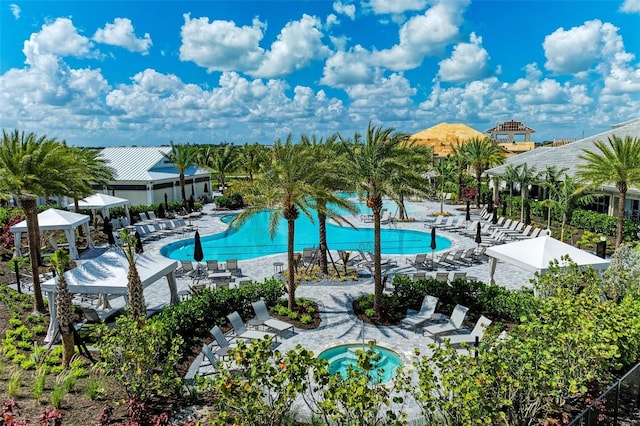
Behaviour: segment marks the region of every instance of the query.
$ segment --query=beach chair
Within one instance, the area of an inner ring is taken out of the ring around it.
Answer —
[[[424,226],[425,228],[430,227],[437,226],[441,225],[445,216],[441,215],[439,215],[435,217],[435,219],[429,224],[425,224]],[[429,220],[428,218],[427,220]]]
[[[249,322],[250,325],[263,326],[274,331],[281,337],[284,332],[294,333],[294,326],[291,324],[281,320],[271,317],[264,301],[261,300],[251,303],[255,314],[255,318]]]
[[[243,276],[241,270],[238,265],[238,260],[236,259],[227,259],[226,262],[226,270],[232,274],[233,275]]]
[[[458,220],[451,224],[453,225],[445,226],[444,226],[439,229],[446,231],[454,232],[458,231],[462,229],[466,229],[466,221],[464,216],[463,216],[456,219]]]
[[[452,226],[455,219],[455,217],[453,216],[449,216],[446,222],[438,225],[439,224],[435,224],[432,226],[439,228],[444,228]]]
[[[467,273],[465,272],[454,272],[451,279],[451,282],[453,282],[457,280],[465,280],[467,277]]]
[[[439,282],[443,282],[447,283],[449,280],[449,272],[436,272],[435,280]]]
[[[449,320],[445,323],[431,325],[423,328],[423,335],[430,336],[436,340],[438,335],[444,333],[453,331],[461,329],[465,318],[468,311],[468,308],[459,304],[455,306],[455,307]]]
[[[405,262],[410,264],[417,269],[421,269],[426,267],[427,258],[427,254],[426,253],[422,253],[416,255],[414,260],[407,258]]]
[[[417,272],[412,275],[412,280],[415,281],[426,278],[426,272]]]
[[[448,250],[441,253],[438,259],[434,261],[434,265],[431,265],[431,269],[434,269],[435,266],[441,267],[447,269],[448,269],[452,266],[446,262],[446,259],[450,256],[451,252]]]
[[[220,272],[219,264],[218,264],[217,260],[207,260],[206,263],[207,272]]]
[[[405,328],[413,329],[414,331],[432,318],[438,302],[438,298],[429,295],[425,295],[422,302],[421,307],[419,311],[407,312],[407,316],[401,320],[401,328]]]
[[[476,323],[473,329],[469,333],[457,334],[453,334],[441,335],[436,337],[436,341],[442,342],[448,340],[451,345],[459,345],[463,343],[470,344],[481,341],[487,328],[489,327],[492,321],[484,316],[481,316]]]
[[[273,337],[277,343],[277,334],[271,332],[255,330],[249,330],[244,323],[241,318],[238,312],[235,311],[226,316],[230,322],[234,330],[234,335],[236,339],[243,339],[248,340],[259,339],[263,339],[266,337]]]
[[[460,250],[457,250],[449,257],[444,258],[442,261],[447,264],[454,268],[458,268],[458,267],[467,265],[466,261],[463,258],[464,252],[466,252],[462,249],[458,249]]]
[[[217,345],[216,355],[223,357],[229,356],[229,349],[236,347],[236,342],[230,342],[226,337],[220,328],[216,324],[210,331],[210,333],[216,341]]]

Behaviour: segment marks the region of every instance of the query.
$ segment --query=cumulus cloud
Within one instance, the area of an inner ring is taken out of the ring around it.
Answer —
[[[622,40],[617,32],[618,28],[609,23],[604,23],[596,19],[570,29],[559,28],[551,34],[545,37],[543,44],[546,59],[545,68],[559,74],[574,74],[590,70],[591,66],[603,59],[607,59],[623,48]]]
[[[53,23],[43,25],[40,32],[32,34],[29,40],[25,41],[23,51],[26,57],[26,63],[35,67],[41,61],[49,62],[54,59],[45,57],[48,55],[63,57],[69,56],[82,57],[88,56],[93,46],[89,39],[79,34],[76,29],[71,20],[67,18],[58,18]]]
[[[623,12],[628,13],[640,13],[640,0],[625,0],[619,9]]]
[[[462,19],[462,14],[467,2],[456,2],[437,3],[423,14],[412,17],[401,27],[399,34],[399,43],[391,48],[374,52],[373,59],[375,63],[395,71],[406,70],[415,68],[421,64],[425,56],[438,53],[448,44],[455,40],[458,36],[458,32]]]
[[[132,52],[138,52],[147,55],[152,44],[152,42],[149,34],[146,32],[142,38],[137,38],[132,24],[131,20],[127,18],[115,18],[113,23],[106,24],[105,27],[96,31],[93,37],[93,41],[124,48]]]
[[[21,13],[21,9],[17,4],[13,4],[13,3],[9,5],[12,14],[16,20],[20,18]]]
[[[185,61],[192,61],[198,65],[206,68],[208,72],[256,69],[260,62],[264,51],[258,44],[263,37],[263,30],[265,26],[258,18],[254,19],[251,26],[245,26],[239,27],[232,21],[215,20],[210,23],[207,17],[191,19],[190,14],[183,15],[185,22],[181,29],[182,43],[180,47],[180,60]]]
[[[438,78],[444,82],[462,82],[484,77],[488,74],[487,63],[489,59],[488,53],[482,46],[482,38],[473,33],[470,35],[470,43],[460,43],[454,47],[451,57],[444,60],[439,63]]]
[[[354,4],[343,3],[342,1],[335,1],[333,4],[333,9],[336,13],[345,15],[351,19],[352,20],[356,19],[355,18],[355,13],[356,9]]]
[[[330,53],[330,49],[322,43],[323,34],[320,30],[321,23],[318,18],[304,14],[300,20],[287,23],[278,36],[277,39],[266,53],[262,62],[256,70],[248,70],[247,74],[256,77],[272,78],[289,74],[308,65],[311,61],[327,57]]]
[[[339,51],[326,60],[320,83],[337,88],[345,88],[351,85],[358,84],[371,84],[376,76],[376,68],[370,65],[370,53],[360,45],[357,45],[349,51]]]
[[[365,4],[365,6],[371,9],[376,14],[401,14],[408,11],[418,11],[422,10],[426,7],[427,1],[425,0],[395,0],[391,1],[387,0],[371,0],[370,2]]]

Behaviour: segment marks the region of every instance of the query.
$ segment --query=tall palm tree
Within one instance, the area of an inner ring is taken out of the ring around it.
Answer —
[[[324,172],[319,173],[319,178],[313,185],[326,190],[320,192],[314,200],[316,204],[318,223],[319,240],[318,249],[320,269],[323,274],[328,274],[328,262],[327,255],[328,249],[327,240],[326,221],[328,217],[339,223],[346,223],[353,226],[331,207],[326,195],[345,189],[348,183],[343,166],[343,158],[342,145],[336,143],[338,135],[333,135],[324,142],[322,138],[318,139],[312,134],[311,138],[303,134],[300,144],[308,148],[309,154],[316,158],[316,166],[324,168]],[[357,209],[353,203],[345,199],[341,199],[341,201],[337,206],[353,214],[357,213]]]
[[[120,238],[122,242],[122,247],[129,266],[127,276],[128,300],[129,298],[130,313],[141,325],[146,321],[146,307],[144,299],[144,288],[136,266],[136,239],[133,233],[128,232],[128,230],[122,230],[120,233]]]
[[[53,195],[66,195],[71,193],[67,172],[73,168],[72,159],[66,146],[55,139],[47,139],[46,136],[38,137],[33,133],[26,134],[17,130],[11,133],[3,131],[0,147],[0,194],[4,195],[13,194],[18,200],[20,205],[24,211],[27,221],[27,229],[34,293],[34,311],[38,313],[45,313],[45,308],[40,286],[39,271],[39,256],[40,236],[37,213],[37,198]]]
[[[490,138],[481,138],[477,137],[471,139],[463,145],[463,149],[467,163],[474,170],[475,174],[477,190],[476,199],[476,207],[480,209],[481,181],[481,177],[485,170],[494,166],[504,163],[505,156],[500,146],[492,142]]]
[[[585,182],[591,188],[596,188],[608,184],[615,185],[619,193],[617,212],[617,225],[616,248],[623,242],[623,226],[625,214],[626,193],[631,186],[640,187],[640,138],[627,136],[623,139],[613,134],[607,142],[599,141],[593,142],[598,151],[592,151],[585,149],[579,158],[586,161],[578,166],[577,176]]]
[[[559,168],[554,165],[550,166],[547,166],[540,174],[541,185],[544,191],[543,198],[543,202],[551,197],[551,195],[558,195],[555,191],[568,170],[566,167]],[[546,208],[547,224],[548,229],[550,229],[552,221],[551,214],[552,206],[553,202],[544,204]]]
[[[410,188],[418,193],[422,192],[427,183],[426,179],[420,171],[415,169],[412,163],[406,158],[415,158],[408,140],[408,136],[391,128],[384,129],[380,126],[375,126],[369,123],[365,140],[361,141],[361,136],[356,132],[353,142],[340,138],[344,146],[347,157],[348,165],[347,169],[352,182],[352,186],[361,197],[366,198],[367,207],[372,210],[374,221],[374,280],[375,284],[374,307],[377,314],[381,314],[383,289],[381,262],[380,222],[384,196],[390,196],[395,202],[399,200],[398,185],[402,182],[406,188]],[[425,157],[424,162],[429,161]]]
[[[452,152],[451,159],[456,166],[457,172],[457,199],[461,201],[463,197],[462,194],[464,183],[464,176],[467,170],[468,163],[464,149],[464,145],[459,140],[456,145],[450,144]]]
[[[70,255],[65,251],[60,249],[55,251],[51,257],[52,264],[56,272],[57,278],[55,299],[56,307],[56,315],[61,332],[61,337],[63,349],[62,363],[64,368],[67,368],[74,354],[74,331],[72,311],[72,300],[66,282],[64,273],[70,262]]]
[[[187,199],[185,189],[185,172],[191,167],[195,165],[196,157],[196,150],[189,143],[176,145],[170,140],[171,151],[168,153],[161,152],[164,158],[175,166],[179,173],[179,179],[181,190],[182,203],[186,203]]]
[[[515,169],[516,173],[515,178],[515,183],[520,187],[522,201],[521,208],[521,215],[520,222],[524,221],[524,216],[525,210],[529,202],[529,186],[539,182],[539,174],[536,170],[535,166],[530,166],[526,163],[522,163],[517,165]]]
[[[575,179],[565,174],[564,177],[558,179],[557,183],[553,186],[549,186],[549,197],[541,203],[549,209],[548,227],[550,228],[552,209],[555,209],[561,216],[561,241],[564,241],[564,234],[566,223],[572,212],[578,205],[585,205],[593,201],[594,195],[586,193],[586,187],[580,187]]]
[[[440,194],[440,213],[443,214],[445,191],[445,187],[448,182],[451,182],[458,173],[458,171],[454,163],[448,159],[439,162],[434,169],[437,173],[436,180]]]
[[[216,147],[216,148],[212,157],[208,163],[202,165],[209,169],[210,169],[217,178],[223,193],[226,186],[226,177],[229,173],[237,170],[239,163],[239,159],[238,150],[231,144],[226,143]]]
[[[269,230],[272,236],[275,234],[279,222],[283,217],[287,224],[287,247],[288,275],[286,284],[288,296],[288,308],[293,310],[295,303],[295,292],[298,283],[296,279],[296,263],[294,257],[295,221],[299,218],[301,212],[311,220],[313,207],[317,207],[313,200],[326,199],[328,203],[338,205],[343,202],[339,196],[315,183],[323,179],[324,167],[318,167],[314,156],[310,155],[305,146],[293,144],[290,134],[285,142],[278,140],[273,146],[269,162],[265,165],[263,170],[255,179],[253,183],[248,182],[239,186],[239,190],[244,196],[247,206],[230,224],[235,227],[241,227],[251,216],[266,210],[270,213]]]
[[[259,171],[262,165],[266,162],[267,154],[267,149],[263,146],[256,143],[252,144],[246,144],[241,147],[239,155],[239,167],[249,175],[249,181],[254,182],[254,177]]]
[[[518,171],[516,166],[512,164],[508,164],[505,168],[502,178],[505,182],[509,189],[509,215],[512,216],[513,214],[512,210],[513,204],[512,200],[513,196],[513,187],[514,183],[516,183],[518,175]]]

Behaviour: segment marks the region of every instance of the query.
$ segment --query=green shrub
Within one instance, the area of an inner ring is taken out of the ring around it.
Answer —
[[[300,318],[300,322],[303,324],[310,324],[312,321],[312,316],[308,314],[302,314]]]
[[[229,194],[225,195],[215,198],[214,202],[218,208],[226,208],[234,210],[240,209],[244,207],[244,203],[241,195],[236,193],[232,193],[234,194]]]

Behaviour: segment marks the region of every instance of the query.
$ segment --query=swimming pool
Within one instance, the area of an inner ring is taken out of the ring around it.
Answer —
[[[361,344],[349,344],[336,346],[328,349],[319,354],[317,358],[326,360],[329,364],[329,370],[331,374],[341,374],[345,379],[349,368],[357,368],[357,356],[356,351],[369,349]],[[379,346],[375,345],[370,348],[376,353],[376,358],[374,361],[374,367],[370,374],[374,383],[386,383],[390,381],[395,377],[396,371],[403,363],[399,355],[392,350]]]
[[[272,240],[268,230],[269,213],[265,211],[255,215],[237,230],[231,229],[224,232],[201,237],[205,260],[216,260],[223,261],[230,258],[241,260],[287,252],[287,223],[282,219]],[[418,231],[383,228],[381,232],[381,250],[383,254],[413,254],[430,252],[430,233]],[[372,253],[374,237],[373,228],[364,228],[354,229],[348,226],[338,226],[327,223],[327,243],[330,250],[363,251]],[[294,249],[299,252],[308,247],[316,247],[318,243],[318,231],[317,218],[314,217],[314,224],[302,214],[295,224],[295,234]],[[177,260],[193,260],[193,252],[194,240],[192,238],[171,243],[161,248],[160,253],[166,257]],[[448,249],[452,243],[446,238],[437,236],[437,250]],[[222,218],[227,224],[233,219],[233,215],[229,215]]]

